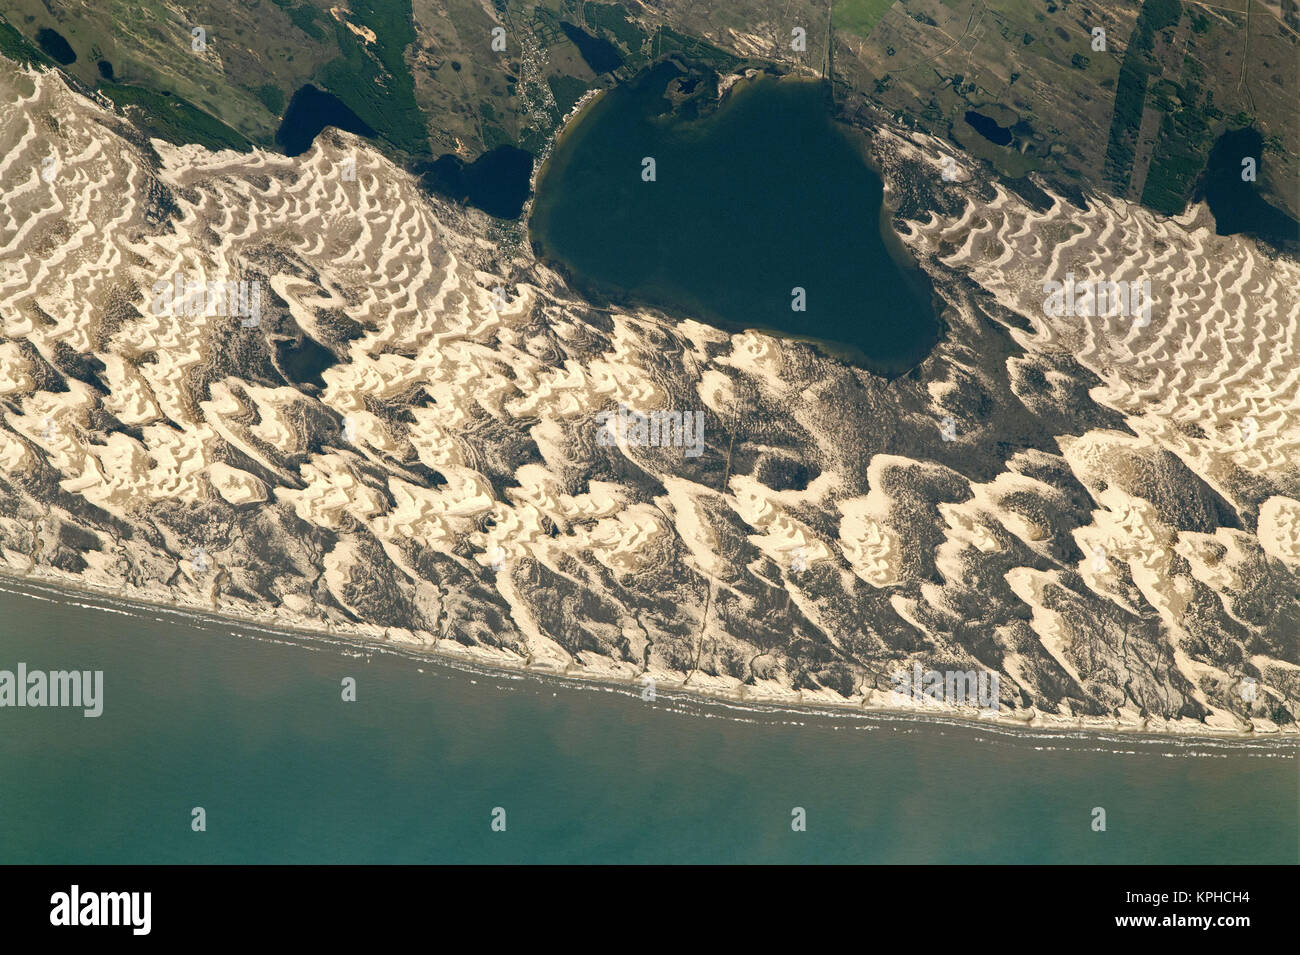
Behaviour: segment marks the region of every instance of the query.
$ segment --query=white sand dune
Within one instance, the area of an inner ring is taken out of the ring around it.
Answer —
[[[1261,675],[1260,698],[1294,705],[1300,657],[1251,604],[1252,581],[1300,569],[1300,361],[1300,266],[1245,239],[1216,237],[1199,209],[1176,221],[1105,199],[1035,211],[1007,190],[907,225],[905,239],[935,276],[973,279],[944,285],[951,334],[914,376],[889,383],[766,333],[734,333],[631,309],[594,309],[524,251],[486,240],[486,219],[424,196],[413,178],[355,137],[326,132],[304,156],[209,151],[153,141],[154,156],[121,137],[121,119],[69,90],[55,74],[6,70],[0,77],[0,472],[10,512],[0,517],[0,552],[11,571],[470,657],[614,679],[640,676],[750,700],[878,706],[892,668],[939,660],[967,669],[1000,659],[1013,720],[1041,725],[1160,726],[1175,731],[1236,731],[1227,702],[1242,676],[1193,640],[1207,613]],[[1047,315],[1042,284],[1064,276],[1152,282],[1152,321]],[[694,460],[677,448],[599,443],[596,414],[617,409],[706,411],[706,455]],[[1180,525],[1160,487],[1176,462],[1211,488],[1240,526]],[[157,300],[180,276],[199,287],[256,282],[262,298],[255,323],[209,299],[193,310]],[[293,382],[274,341],[305,338],[326,345],[334,361],[307,382]],[[984,307],[1015,312],[1004,369],[979,364]],[[881,133],[898,158],[940,175],[940,146],[923,138]],[[1087,402],[1067,361],[1096,376],[1087,423],[1061,419]],[[952,190],[974,187],[978,169],[961,157]],[[968,413],[988,398],[1013,424]],[[1155,662],[1139,668],[1130,642]]]
[[[1049,209],[1037,212],[997,184],[992,203],[970,201],[959,219],[912,223],[905,240],[922,256],[931,255],[973,277],[998,304],[1027,319],[1031,327],[1010,332],[1029,355],[1069,355],[1101,379],[1090,397],[1120,414],[1134,434],[1104,430],[1058,436],[1062,457],[1098,504],[1091,523],[1072,532],[1084,557],[1075,567],[1085,586],[1133,614],[1154,609],[1173,645],[1174,657],[1194,688],[1223,677],[1191,659],[1182,647],[1202,587],[1212,591],[1231,617],[1247,572],[1258,573],[1265,555],[1295,569],[1297,539],[1293,497],[1300,488],[1296,453],[1300,438],[1300,265],[1243,237],[1216,237],[1207,209],[1193,205],[1181,219],[1168,219],[1122,201],[1091,198],[1083,210],[1054,195]],[[1173,455],[1247,519],[1247,529],[1197,533],[1165,524],[1141,489],[1170,466],[1162,454]],[[1045,307],[1047,280],[1064,281],[1067,272],[1082,279],[1150,283],[1153,304],[1148,325],[1132,316],[1051,315]],[[1022,569],[1007,576],[1019,596],[1033,608],[1033,628],[1041,641],[1076,679],[1068,653],[1073,626],[1045,603],[1041,572]],[[972,503],[943,508],[951,527],[945,547],[990,547],[973,514],[982,493],[974,487]],[[1031,545],[1044,529],[1015,524],[996,503],[981,510]],[[1017,356],[1007,363],[1013,384],[1022,380],[1035,361]],[[1275,632],[1268,636],[1295,644],[1298,634]],[[1262,501],[1261,487],[1285,491]],[[1287,689],[1269,689],[1287,699]],[[954,573],[964,565],[948,561]]]

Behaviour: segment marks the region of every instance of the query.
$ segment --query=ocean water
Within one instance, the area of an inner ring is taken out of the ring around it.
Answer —
[[[330,641],[287,638],[262,630],[3,579],[0,583],[0,669],[102,669],[105,707],[97,719],[69,709],[0,708],[0,863],[838,862],[1295,863],[1300,857],[1300,781],[1294,747],[1078,736],[1038,736],[941,723],[742,709],[660,696],[648,703],[637,688],[594,688],[556,679],[483,672]],[[357,702],[342,702],[341,680],[357,679]],[[206,810],[206,832],[191,831],[192,808]],[[1093,807],[1106,809],[1106,832],[1092,831]],[[791,829],[795,807],[805,810],[806,832]],[[504,810],[505,831],[491,828],[496,809]]]
[[[839,353],[886,374],[909,370],[928,353],[940,334],[927,279],[906,258],[895,236],[882,231],[883,184],[865,160],[864,142],[832,119],[824,83],[764,77],[739,83],[717,109],[708,108],[713,94],[706,76],[687,74],[667,61],[600,95],[563,133],[539,175],[529,228],[536,249],[591,297],[630,304],[650,304],[727,328],[755,328],[834,343]],[[643,180],[646,159],[654,159],[654,181]],[[797,288],[802,290],[803,310],[795,310]]]

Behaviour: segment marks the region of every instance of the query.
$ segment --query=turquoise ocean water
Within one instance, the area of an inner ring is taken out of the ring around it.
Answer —
[[[269,631],[0,580],[0,668],[104,670],[104,709],[96,720],[67,709],[0,708],[0,862],[100,863],[369,862],[1295,862],[1300,858],[1297,760],[1292,747],[1062,735],[1047,737],[942,723],[755,710],[660,696],[651,704],[629,689],[477,670],[325,641],[279,636]],[[357,679],[357,702],[342,702],[341,680]],[[191,831],[191,810],[206,810],[207,831]],[[1094,806],[1107,812],[1107,832],[1090,828]],[[791,830],[795,806],[806,811],[807,831]],[[505,811],[505,832],[491,828],[497,808]]]

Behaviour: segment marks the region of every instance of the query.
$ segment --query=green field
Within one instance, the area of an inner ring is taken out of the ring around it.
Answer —
[[[109,83],[101,84],[101,91],[120,107],[134,107],[138,109],[137,122],[148,134],[176,144],[197,143],[211,150],[228,149],[249,152],[253,145],[238,132],[178,96],[169,96],[138,87]]]
[[[373,44],[361,40],[343,23],[335,23],[334,34],[341,56],[328,63],[320,74],[324,85],[369,125],[396,147],[412,155],[426,155],[429,149],[425,118],[416,102],[413,79],[405,58],[405,50],[416,40],[410,0],[352,0],[351,21],[372,29],[377,39]]]
[[[895,0],[835,0],[833,11],[833,20],[836,30],[844,30],[866,39],[880,20],[894,4]]]
[[[502,143],[540,152],[581,92],[627,80],[651,61],[675,53],[702,60],[721,70],[778,64],[787,69],[818,73],[831,63],[836,91],[860,93],[875,106],[937,136],[957,138],[976,156],[1011,178],[1035,169],[1052,180],[1122,193],[1145,177],[1141,200],[1160,211],[1177,211],[1189,195],[1210,143],[1243,114],[1277,147],[1272,164],[1277,199],[1295,215],[1300,209],[1300,125],[1297,41],[1294,30],[1259,3],[1248,16],[1226,8],[1164,0],[1086,6],[1076,0],[759,0],[660,0],[655,4],[566,0],[200,0],[178,6],[162,0],[7,0],[0,28],[0,52],[24,62],[49,63],[33,40],[42,27],[58,30],[78,56],[65,71],[88,86],[102,86],[98,61],[112,62],[112,98],[135,107],[142,124],[164,138],[246,148],[247,141],[271,148],[286,102],[305,82],[336,95],[377,132],[377,141],[398,161],[454,152],[467,161]],[[616,45],[626,64],[612,75],[595,76],[559,24],[570,22]],[[962,126],[963,113],[996,105],[1015,114],[1016,141],[1007,147],[989,145]],[[211,53],[196,56],[189,47],[191,24],[206,25]],[[1089,25],[1104,23],[1111,45],[1104,51],[1091,48]],[[807,27],[807,51],[790,51],[790,26]],[[507,51],[492,50],[488,34],[498,24],[507,30]],[[1157,140],[1154,151],[1137,143],[1143,116]]]
[[[21,64],[28,65],[34,64],[50,67],[55,66],[54,62],[33,43],[28,41],[21,33],[0,17],[0,54]]]

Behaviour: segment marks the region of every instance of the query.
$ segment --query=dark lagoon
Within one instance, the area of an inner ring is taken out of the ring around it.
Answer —
[[[62,65],[69,65],[75,62],[77,58],[75,52],[65,38],[55,30],[48,28],[41,28],[37,33],[36,39],[42,50]]]
[[[1000,125],[992,118],[974,111],[967,111],[964,117],[965,121],[982,136],[991,143],[1001,146],[1009,145],[1012,141],[1013,137],[1011,130]]]
[[[469,204],[499,218],[514,219],[519,217],[530,194],[534,156],[527,151],[510,145],[500,145],[486,152],[470,164],[454,154],[446,154],[431,162],[416,164],[413,168],[424,186],[432,191],[456,201]]]
[[[321,388],[326,387],[320,373],[333,366],[338,360],[332,352],[309,337],[304,335],[300,340],[282,339],[275,341],[277,363],[282,373],[296,384],[312,384]]]
[[[563,20],[560,25],[566,37],[575,44],[584,60],[595,73],[609,72],[619,68],[624,62],[617,48],[607,40],[592,35],[573,24]]]
[[[713,79],[666,61],[600,96],[565,130],[540,174],[529,228],[536,250],[592,297],[627,304],[647,304],[731,329],[752,328],[832,343],[832,349],[881,373],[898,374],[917,364],[937,341],[940,329],[924,274],[908,264],[899,243],[882,225],[882,181],[867,163],[861,135],[833,121],[824,83],[762,76],[736,85],[718,108]],[[643,180],[643,158],[655,159],[655,181]],[[806,311],[794,311],[795,288],[803,289]]]
[[[0,577],[0,670],[103,670],[102,714],[88,719],[77,709],[0,707],[0,863],[677,862],[1296,863],[1300,822],[1296,749],[1264,740],[1234,743],[1061,733],[1045,735],[854,714],[822,715],[699,703],[664,693],[647,703],[637,687],[588,685],[533,674],[488,672],[151,608]],[[339,686],[347,676],[356,679],[356,702],[343,703]],[[206,832],[191,830],[193,807],[206,810]],[[1093,808],[1106,809],[1107,831],[1092,831]],[[807,831],[791,830],[793,808],[806,810]],[[506,831],[490,828],[496,808],[506,811]]]
[[[1216,232],[1220,235],[1248,234],[1276,244],[1300,241],[1300,223],[1265,201],[1260,194],[1260,181],[1264,178],[1266,159],[1262,134],[1252,127],[1223,133],[1212,149],[1198,187],[1196,199],[1205,199],[1216,221]],[[1255,158],[1258,168],[1256,183],[1242,180],[1242,160],[1247,157]]]
[[[365,137],[373,138],[377,133],[336,96],[307,83],[294,93],[275,136],[276,141],[287,156],[297,156],[309,151],[315,138],[327,125]]]

